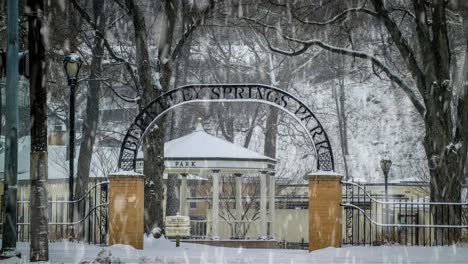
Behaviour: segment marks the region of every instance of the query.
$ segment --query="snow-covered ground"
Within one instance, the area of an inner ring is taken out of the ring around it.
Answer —
[[[145,242],[145,250],[137,250],[130,246],[124,245],[117,245],[106,247],[65,242],[50,243],[50,263],[140,263],[183,264],[187,263],[194,264],[234,264],[243,263],[262,264],[337,263],[370,263],[374,264],[385,263],[439,263],[448,264],[468,262],[468,247],[464,246],[430,247],[414,247],[394,246],[329,248],[312,252],[302,250],[225,248],[183,243],[180,248],[175,248],[175,243],[162,239],[158,240],[147,238]],[[18,248],[23,254],[22,260],[2,261],[6,263],[28,263],[29,243],[18,243]]]

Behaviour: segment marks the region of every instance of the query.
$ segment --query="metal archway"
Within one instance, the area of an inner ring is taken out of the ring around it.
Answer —
[[[138,151],[143,138],[159,117],[174,107],[188,103],[199,102],[215,102],[224,101],[257,102],[272,105],[279,108],[288,113],[297,120],[307,131],[315,147],[317,159],[317,169],[323,171],[334,171],[334,160],[331,145],[328,137],[320,122],[313,113],[307,106],[294,96],[280,89],[266,85],[260,84],[202,84],[200,85],[187,85],[174,89],[162,94],[146,106],[137,116],[125,135],[120,152],[118,164],[118,169],[126,171],[135,170]]]

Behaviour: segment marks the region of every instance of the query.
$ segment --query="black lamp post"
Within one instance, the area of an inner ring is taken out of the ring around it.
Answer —
[[[64,57],[64,68],[67,76],[68,84],[70,88],[70,96],[69,100],[70,105],[69,122],[69,202],[73,201],[74,172],[75,141],[75,96],[77,83],[77,79],[81,65],[81,59],[79,55],[73,52]],[[73,207],[71,202],[69,205],[69,221],[72,222],[73,220]]]
[[[392,161],[391,160],[383,159],[380,162],[380,166],[382,170],[384,175],[385,195],[385,201],[388,202],[388,176],[392,163]],[[389,224],[389,206],[387,203],[385,207],[386,217],[386,224]],[[388,231],[389,229],[387,227],[387,241],[388,239]]]
[[[392,163],[392,161],[391,160],[387,160],[383,159],[380,161],[380,165],[382,170],[384,174],[385,184],[385,200],[388,201],[388,176]]]

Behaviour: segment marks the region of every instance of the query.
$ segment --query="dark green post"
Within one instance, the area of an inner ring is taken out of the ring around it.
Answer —
[[[17,211],[16,207],[17,199],[17,155],[18,145],[17,138],[18,116],[18,86],[19,82],[18,61],[18,43],[19,39],[18,28],[18,0],[8,0],[7,5],[7,58],[6,81],[6,95],[5,128],[5,141],[4,196],[5,205],[4,210],[3,234],[2,239],[2,247],[0,255],[1,258],[7,258],[21,255],[16,249],[17,235]]]

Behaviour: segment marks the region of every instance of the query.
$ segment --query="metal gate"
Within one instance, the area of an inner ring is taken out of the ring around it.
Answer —
[[[403,195],[394,196],[386,201],[382,196],[373,195],[364,187],[352,182],[342,182],[346,189],[342,204],[344,210],[343,214],[346,221],[343,244],[360,245],[399,244],[408,245],[443,245],[452,243],[452,237],[459,237],[463,241],[468,241],[468,203],[436,202],[430,202],[428,197],[409,198]],[[441,219],[444,224],[433,223],[435,218]],[[454,236],[457,232],[458,236]]]
[[[48,202],[49,232],[49,241],[70,240],[75,240],[92,244],[106,244],[107,240],[108,220],[108,181],[104,181],[98,183],[90,188],[82,197],[73,201],[69,201],[64,199],[50,200]],[[18,241],[29,241],[30,237],[30,201],[29,200],[21,200],[17,202],[17,211]],[[81,206],[84,210],[84,217],[80,218],[76,215],[73,221],[69,221],[69,213],[71,209],[77,215],[77,211]]]

